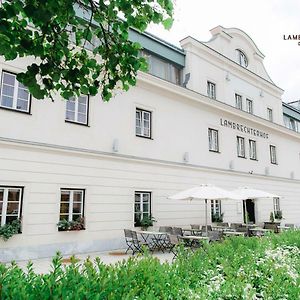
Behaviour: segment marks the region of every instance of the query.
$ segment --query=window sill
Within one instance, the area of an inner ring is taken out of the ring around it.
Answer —
[[[12,108],[1,106],[0,105],[0,109],[2,109],[8,111],[15,112],[28,115],[32,115],[30,111],[26,112],[28,111],[24,111]]]
[[[150,140],[154,140],[153,139],[150,135],[150,137],[143,136],[141,135],[137,135],[136,133],[136,137],[142,138]]]
[[[68,123],[82,126],[89,127],[91,127],[87,124],[81,123],[73,121],[67,120],[65,120],[65,123]]]
[[[272,165],[278,165],[278,163],[275,163],[271,162]]]
[[[250,160],[254,161],[258,161],[258,159],[256,159],[250,158]]]
[[[58,229],[58,232],[75,232],[84,231],[87,229],[85,228],[81,229],[70,229],[66,230],[62,229]]]
[[[247,159],[247,157],[245,156],[236,156],[239,158]]]
[[[220,151],[210,150],[209,151],[209,152],[221,154],[221,152]]]

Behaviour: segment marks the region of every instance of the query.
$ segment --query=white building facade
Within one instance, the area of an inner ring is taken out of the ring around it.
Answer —
[[[259,223],[269,220],[270,212],[282,210],[286,223],[300,223],[300,134],[284,127],[281,97],[283,91],[273,83],[263,66],[263,55],[248,35],[239,29],[228,29],[218,26],[212,30],[212,40],[204,43],[188,37],[181,41],[182,49],[177,48],[147,34],[139,35],[133,31],[131,38],[140,41],[149,60],[151,74],[140,73],[136,87],[117,96],[108,103],[103,103],[100,97],[82,97],[76,102],[67,102],[60,99],[39,101],[30,97],[25,88],[16,81],[14,75],[25,69],[29,61],[24,59],[18,59],[12,62],[0,61],[1,81],[0,124],[0,190],[1,226],[17,217],[22,219],[22,231],[5,242],[0,239],[0,260],[4,261],[51,256],[58,250],[64,254],[115,249],[124,246],[123,229],[136,226],[141,215],[152,215],[157,221],[154,226],[172,225],[187,227],[191,224],[204,224],[204,203],[168,200],[167,197],[181,190],[205,183],[211,183],[229,190],[242,186],[257,188],[282,196],[280,200],[262,199],[253,203],[250,208],[252,221]],[[223,213],[224,222],[244,222],[244,209],[241,201],[223,201],[211,204],[212,213]],[[85,219],[85,229],[77,231],[59,231],[57,225],[60,219],[73,220],[81,216]]]

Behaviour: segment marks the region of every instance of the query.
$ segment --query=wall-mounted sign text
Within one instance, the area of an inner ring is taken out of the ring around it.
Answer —
[[[230,120],[220,118],[220,125],[226,127],[245,133],[255,136],[260,137],[267,139],[269,138],[269,134],[264,132],[250,127],[245,125],[230,121]]]

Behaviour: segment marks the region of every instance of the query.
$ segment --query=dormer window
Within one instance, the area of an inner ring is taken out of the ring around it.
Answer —
[[[246,68],[248,65],[248,60],[244,52],[238,49],[236,49],[237,57],[237,61],[241,66]]]

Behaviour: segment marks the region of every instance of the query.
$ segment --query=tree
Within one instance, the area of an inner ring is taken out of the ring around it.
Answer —
[[[34,62],[28,66],[26,71],[17,75],[17,79],[29,88],[30,93],[37,99],[43,99],[49,97],[53,100],[53,95],[58,92],[63,98],[67,99],[81,95],[95,95],[100,92],[104,101],[108,101],[112,96],[114,90],[119,88],[127,90],[136,83],[137,70],[144,70],[147,66],[145,59],[139,56],[140,44],[128,41],[128,35],[130,26],[140,31],[144,31],[149,23],[162,23],[165,28],[170,28],[172,21],[172,13],[173,9],[172,0],[31,0],[9,0],[4,2],[0,10],[0,55],[4,56],[5,60],[13,60],[18,57],[35,57]]]

